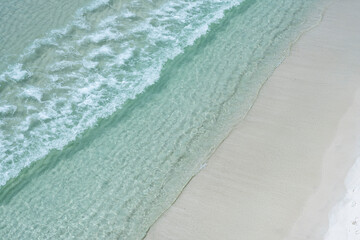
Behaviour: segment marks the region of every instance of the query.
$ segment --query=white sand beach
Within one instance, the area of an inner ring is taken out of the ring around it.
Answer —
[[[335,220],[342,214],[337,214],[333,207],[344,198],[346,191],[344,183],[346,176],[359,154],[360,116],[360,0],[334,0],[324,13],[321,23],[301,36],[291,49],[291,53],[277,69],[263,87],[254,105],[244,120],[240,122],[220,146],[209,160],[207,167],[191,180],[177,200],[157,221],[148,232],[146,239],[150,240],[189,239],[203,240],[216,239],[256,240],[303,239],[324,239],[326,233],[329,240],[342,239],[356,239],[356,234],[343,236],[350,226],[357,226],[356,213],[339,222]],[[347,185],[356,180],[348,179]],[[333,220],[329,227],[329,215]]]

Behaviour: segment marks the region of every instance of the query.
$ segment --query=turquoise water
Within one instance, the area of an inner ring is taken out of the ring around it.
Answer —
[[[291,43],[313,20],[307,18],[310,10],[316,8],[317,0],[298,1],[294,0],[272,1],[268,0],[186,1],[182,0],[168,1],[122,1],[116,0],[78,1],[75,5],[69,0],[58,2],[32,1],[5,1],[0,4],[0,37],[1,41],[0,92],[0,239],[141,239],[154,221],[176,198],[184,186],[204,165],[208,157],[228,133],[235,122],[243,117],[251,106],[261,86],[285,55]]]

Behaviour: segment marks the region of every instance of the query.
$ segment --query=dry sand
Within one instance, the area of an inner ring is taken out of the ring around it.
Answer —
[[[207,167],[191,180],[177,200],[158,220],[148,232],[146,240],[194,239],[198,240],[213,239],[259,240],[300,239],[322,239],[328,228],[328,216],[331,209],[345,194],[344,182],[345,176],[357,157],[359,131],[360,112],[359,89],[360,83],[360,0],[335,0],[325,12],[322,22],[316,27],[303,35],[293,47],[290,55],[277,69],[262,89],[256,102],[244,120],[240,122],[209,160]]]

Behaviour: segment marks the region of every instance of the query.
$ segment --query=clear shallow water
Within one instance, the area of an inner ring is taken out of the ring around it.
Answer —
[[[13,38],[32,36],[33,40],[24,47],[20,40],[15,50],[1,45],[7,63],[1,65],[0,84],[0,182],[0,236],[7,239],[141,239],[149,227],[177,196],[183,187],[200,168],[208,156],[226,135],[234,122],[245,114],[253,102],[260,87],[284,56],[285,50],[307,24],[306,14],[316,1],[297,1],[293,0],[273,1],[118,1],[106,1],[84,2],[84,6],[68,12],[59,16],[55,24],[50,23],[39,33],[19,35]],[[0,33],[12,42],[10,29]]]

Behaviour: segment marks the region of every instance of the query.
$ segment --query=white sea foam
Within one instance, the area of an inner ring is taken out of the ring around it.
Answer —
[[[114,26],[116,26],[116,21],[118,17],[119,16],[108,16],[99,23],[99,27],[104,28]]]
[[[73,22],[61,29],[51,31],[46,37],[34,41],[20,57],[19,62],[0,75],[0,83],[23,81],[29,79],[29,84],[14,85],[1,97],[7,100],[6,104],[0,103],[0,108],[8,109],[4,106],[12,105],[15,112],[21,109],[23,116],[15,119],[2,118],[2,129],[0,137],[0,179],[0,186],[6,183],[8,179],[17,175],[21,169],[36,160],[43,157],[52,149],[61,149],[85,130],[93,126],[101,118],[107,117],[122,106],[127,99],[133,99],[147,87],[158,80],[163,65],[184,51],[185,47],[194,43],[196,39],[207,32],[210,24],[223,17],[224,11],[240,3],[241,0],[191,2],[179,0],[168,2],[158,6],[152,3],[148,6],[156,6],[139,16],[135,13],[143,10],[142,5],[143,1],[132,1],[129,8],[125,3],[120,10],[112,9],[108,0],[102,0],[78,10]],[[104,8],[108,10],[101,21],[98,16]],[[38,64],[42,56],[47,56],[45,65]],[[97,15],[92,19],[92,14]],[[9,112],[13,110],[3,110]]]
[[[32,99],[36,100],[40,102],[42,97],[42,93],[41,89],[31,86],[27,86],[20,95],[21,96],[26,98],[27,99]]]
[[[4,78],[5,82],[6,81],[5,78],[10,79],[12,81],[18,82],[19,81],[25,80],[26,78],[31,76],[31,73],[28,71],[23,69],[23,65],[20,63],[18,63],[10,67],[9,68],[7,71],[1,74],[1,78]]]
[[[114,60],[113,62],[109,63],[109,66],[115,66],[113,65],[120,66],[124,65],[126,60],[130,59],[133,55],[133,53],[135,49],[133,48],[128,48],[122,53],[117,55]]]
[[[119,39],[122,35],[120,33],[116,33],[110,28],[106,28],[99,31],[89,35],[85,36],[80,40],[78,42],[79,45],[84,44],[82,43],[87,42],[98,43],[107,40],[115,40]]]
[[[94,50],[90,52],[89,56],[91,57],[89,58],[95,58],[101,56],[113,56],[114,54],[111,48],[111,47],[104,45],[97,49],[94,49]]]
[[[9,105],[3,104],[5,105],[1,105],[0,108],[0,116],[3,115],[3,116],[6,115],[10,115],[8,114],[12,115],[14,114],[17,108],[17,107],[13,105]]]
[[[49,32],[49,33],[45,38],[37,39],[26,49],[24,54],[21,55],[21,58],[25,58],[30,55],[35,53],[37,49],[38,49],[44,46],[57,46],[56,41],[60,38],[66,35],[75,27],[82,29],[89,29],[89,26],[84,17],[87,13],[92,12],[100,8],[109,4],[110,0],[94,0],[90,5],[79,9],[76,12],[74,21],[61,29],[55,29]]]
[[[83,59],[82,65],[87,69],[91,69],[96,67],[98,64],[98,62],[91,61],[89,60]]]
[[[127,9],[123,12],[122,16],[126,18],[129,18],[137,16],[132,12],[129,10]]]
[[[56,63],[50,66],[49,67],[49,71],[52,72],[60,71],[65,69],[73,67],[80,64],[80,62],[74,61],[70,61],[65,60],[57,62]]]

